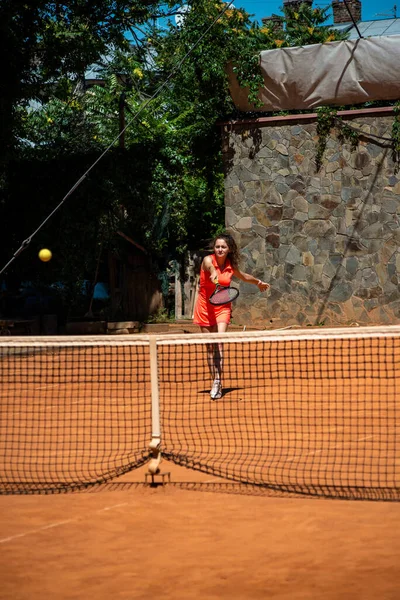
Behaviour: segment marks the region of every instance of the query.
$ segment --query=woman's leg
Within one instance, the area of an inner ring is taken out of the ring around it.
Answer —
[[[223,344],[219,344],[217,345],[215,355],[216,353],[216,369],[219,380],[222,381],[223,359]],[[223,333],[227,331],[229,323],[221,322],[217,324],[218,332],[219,333]]]
[[[222,383],[223,361],[223,344],[219,344],[214,346],[215,350],[215,368],[216,374],[214,380],[214,398],[216,399],[222,397]],[[227,331],[229,324],[224,322],[217,323],[218,333],[223,333]]]
[[[210,371],[211,377],[214,380],[216,377],[216,369],[215,352],[214,347],[215,349],[215,344],[207,344],[207,363]],[[216,333],[218,330],[217,325],[213,326],[201,326],[201,333]]]
[[[222,395],[221,381],[222,373],[222,349],[221,344],[212,343],[206,345],[207,351],[207,361],[213,383],[210,395],[212,399],[219,399]],[[202,333],[216,333],[220,331],[220,324],[212,326],[202,327],[201,328]]]
[[[213,382],[212,388],[210,394],[212,399],[219,399],[222,395],[222,379],[223,357],[223,344],[207,344],[207,360]],[[220,333],[226,332],[228,328],[228,323],[221,322],[215,326],[202,328],[202,332],[213,333],[217,332]]]

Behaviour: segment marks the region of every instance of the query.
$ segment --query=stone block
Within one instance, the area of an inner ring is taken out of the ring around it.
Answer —
[[[238,219],[238,218],[232,208],[228,207],[226,207],[225,214],[225,222],[227,227],[229,227],[234,226]]]
[[[333,236],[336,232],[334,227],[331,222],[320,219],[316,219],[314,220],[310,220],[304,224],[304,233],[312,238],[320,238],[328,236]]]
[[[304,265],[296,264],[293,270],[292,276],[294,281],[306,281],[306,276],[307,272],[305,267]]]
[[[309,209],[309,204],[305,198],[301,196],[296,196],[293,201],[293,205],[297,210],[302,212],[307,213]]]
[[[330,300],[338,302],[344,302],[350,298],[353,293],[353,289],[351,284],[346,282],[342,282],[337,285],[335,285],[331,291],[330,296]]]
[[[281,143],[279,144],[277,144],[275,150],[279,153],[286,156],[289,154],[287,149],[286,146]]]
[[[335,161],[333,162],[329,162],[326,166],[326,173],[331,173],[337,171],[339,168],[339,162]]]
[[[307,252],[303,252],[303,258],[302,256],[303,265],[307,266],[313,266],[314,264],[314,256],[309,251]]]

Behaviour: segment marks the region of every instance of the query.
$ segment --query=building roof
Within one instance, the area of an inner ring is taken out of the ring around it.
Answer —
[[[400,35],[400,18],[387,19],[366,21],[359,21],[357,24],[358,29],[363,37]],[[349,32],[349,39],[355,39],[359,37],[356,27],[350,22],[347,23],[333,25],[332,28],[340,31]]]

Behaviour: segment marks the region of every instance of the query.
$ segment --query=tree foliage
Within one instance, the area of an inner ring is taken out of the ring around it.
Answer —
[[[284,6],[284,16],[267,19],[262,28],[254,27],[252,31],[252,44],[248,45],[244,50],[239,52],[236,58],[234,69],[240,85],[249,90],[249,101],[256,107],[261,106],[258,97],[259,90],[264,84],[259,65],[259,54],[260,50],[276,49],[286,47],[302,46],[346,39],[347,34],[325,25],[328,18],[328,9],[314,8],[306,3],[294,7]]]
[[[82,78],[88,66],[110,52],[110,48],[128,49],[126,31],[149,18],[158,1],[106,0],[70,0],[66,1],[30,0],[2,0],[0,8],[0,27],[2,56],[8,58],[3,63],[1,82],[0,111],[2,122],[0,145],[4,160],[13,150],[23,127],[19,119],[18,108],[34,100],[44,102],[52,98],[68,99],[72,89]]]
[[[259,50],[338,39],[339,35],[324,27],[326,12],[303,5],[296,11],[286,11],[280,28],[259,27],[244,10],[216,0],[194,0],[184,12],[180,5],[159,4],[155,1],[121,0],[75,0],[60,2],[3,0],[0,15],[7,55],[11,57],[2,82],[1,117],[4,125],[0,142],[2,173],[0,215],[3,251],[9,254],[51,211],[85,171],[109,148],[102,159],[53,219],[52,226],[41,231],[34,243],[59,250],[46,273],[71,288],[92,274],[100,245],[122,252],[121,240],[115,233],[121,231],[146,248],[157,271],[163,273],[172,260],[180,260],[187,250],[201,248],[207,239],[224,227],[223,170],[218,122],[237,115],[229,93],[226,65],[232,60],[240,83],[248,88],[254,102],[260,85]],[[28,276],[30,260],[18,258],[20,276]],[[180,11],[182,16],[178,25],[171,17]],[[87,70],[96,71],[88,84]],[[43,269],[35,274],[43,279]]]

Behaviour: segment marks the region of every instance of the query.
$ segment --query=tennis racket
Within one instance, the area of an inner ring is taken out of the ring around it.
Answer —
[[[222,305],[227,304],[231,302],[236,299],[239,295],[239,290],[234,287],[227,287],[221,286],[217,284],[215,291],[210,295],[209,302],[214,305]]]

